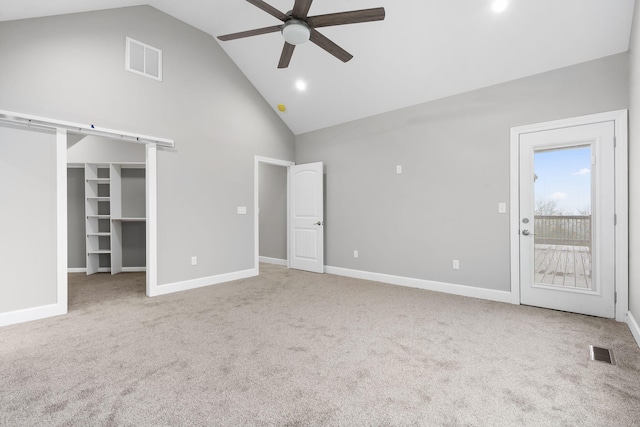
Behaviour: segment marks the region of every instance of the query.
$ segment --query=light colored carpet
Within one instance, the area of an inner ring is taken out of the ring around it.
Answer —
[[[497,303],[329,275],[318,275],[262,264],[260,277],[154,298],[144,296],[144,274],[97,275],[88,278],[81,274],[70,275],[69,315],[0,329],[0,426],[211,426],[267,425],[290,426],[340,425],[403,426],[640,426],[640,352],[626,325],[613,321],[541,309]],[[613,349],[617,366],[589,361],[589,343]]]

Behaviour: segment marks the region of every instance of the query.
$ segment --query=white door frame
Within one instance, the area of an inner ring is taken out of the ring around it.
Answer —
[[[261,163],[284,167],[288,169],[291,166],[295,165],[295,162],[271,158],[259,156],[255,156],[254,161],[254,268],[257,275],[259,272],[259,193],[259,165]],[[289,261],[290,257],[288,240],[289,226],[289,174],[287,173],[286,193],[287,195],[286,219],[287,247],[287,267],[289,267]]]
[[[56,223],[57,259],[57,270],[56,274],[57,294],[57,303],[54,312],[50,316],[65,314],[68,312],[68,277],[67,273],[68,263],[68,232],[67,217],[68,213],[67,208],[67,142],[68,134],[66,129],[56,129],[56,163],[57,185],[57,219]]]
[[[157,145],[148,142],[145,146],[146,169],[145,174],[146,212],[146,295],[150,297],[155,296],[160,294],[158,290],[158,272],[157,223]]]
[[[522,134],[597,123],[613,121],[615,130],[615,209],[617,220],[617,225],[615,231],[615,289],[617,297],[615,312],[615,320],[622,322],[626,322],[628,310],[629,289],[628,284],[628,266],[629,262],[628,235],[628,130],[627,123],[628,110],[620,110],[529,125],[511,128],[510,157],[510,230],[511,264],[511,303],[520,305],[520,259],[519,230],[520,226],[519,197],[520,186],[519,181],[519,141]]]

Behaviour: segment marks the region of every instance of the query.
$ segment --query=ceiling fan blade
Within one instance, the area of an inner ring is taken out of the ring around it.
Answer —
[[[261,0],[246,0],[250,3],[268,13],[278,19],[284,22],[290,19],[290,16],[287,15]]]
[[[292,16],[299,19],[306,19],[312,2],[312,0],[296,0],[292,12]]]
[[[280,59],[278,66],[280,69],[288,67],[292,57],[295,47],[295,45],[285,42]]]
[[[307,18],[307,23],[313,28],[349,24],[385,20],[385,11],[383,7],[376,8],[368,9],[346,12],[342,12],[315,16]]]
[[[219,36],[217,38],[222,41],[234,40],[237,39],[248,37],[280,31],[282,26],[278,25],[279,26],[274,26],[257,29],[251,30],[230,34]]]
[[[319,33],[319,32],[312,28],[311,30],[310,39],[313,43],[325,50],[337,58],[344,62],[347,62],[354,57],[353,56],[323,35]]]

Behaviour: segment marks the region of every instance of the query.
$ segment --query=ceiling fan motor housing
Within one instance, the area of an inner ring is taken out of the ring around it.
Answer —
[[[293,18],[284,23],[282,30],[282,34],[284,38],[289,44],[296,45],[304,43],[309,40],[310,36],[310,29],[308,25],[304,21]]]

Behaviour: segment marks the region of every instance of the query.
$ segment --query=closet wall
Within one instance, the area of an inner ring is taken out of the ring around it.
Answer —
[[[0,296],[0,314],[29,308],[57,304],[57,293],[55,283],[57,263],[57,216],[56,181],[57,177],[56,160],[56,135],[51,132],[0,125],[0,198],[1,202],[0,217]]]
[[[88,163],[99,164],[145,162],[145,149],[143,145],[94,136],[87,136],[68,148],[68,161],[69,167],[67,172],[68,184],[67,204],[68,210],[68,271],[82,271],[86,268],[85,171],[81,165]],[[122,168],[121,173],[121,183],[122,217],[145,217],[145,169],[136,169]],[[127,268],[145,266],[146,248],[146,227],[144,222],[122,223],[122,267]],[[100,267],[110,267],[109,256],[101,256]]]

